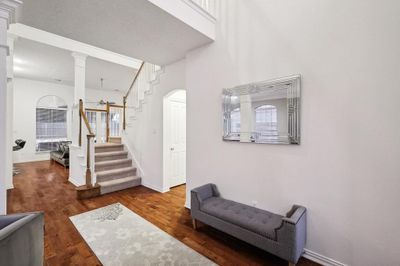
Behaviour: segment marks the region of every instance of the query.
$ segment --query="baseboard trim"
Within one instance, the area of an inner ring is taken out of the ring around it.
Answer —
[[[191,208],[189,202],[185,202],[185,203],[184,207],[190,210]]]
[[[68,181],[73,184],[73,185],[77,187],[81,186],[81,185],[78,181],[71,177],[69,177]]]
[[[161,193],[164,193],[169,191],[169,189],[160,188],[151,184],[142,181],[142,185],[146,187]]]
[[[49,157],[48,159],[46,158],[32,158],[34,159],[30,158],[32,159],[23,160],[19,160],[13,161],[13,164],[20,164],[32,162],[38,162],[51,161]]]
[[[304,249],[304,252],[303,257],[315,262],[316,262],[324,266],[347,266],[346,264],[342,263],[330,258],[307,249]]]

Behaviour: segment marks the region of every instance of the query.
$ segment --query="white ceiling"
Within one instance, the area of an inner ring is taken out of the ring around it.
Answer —
[[[184,23],[147,0],[95,0],[24,0],[22,7],[18,10],[17,19],[20,23],[98,47],[124,55],[160,65],[164,65],[182,59],[188,51],[213,41],[208,37]]]
[[[18,38],[15,43],[14,54],[14,76],[64,84],[73,86],[74,82],[74,59],[69,51],[50,46],[22,38]],[[118,90],[122,92],[126,92],[132,80],[136,70],[131,68],[105,61],[88,56],[86,63],[86,88],[109,90]],[[102,88],[100,78],[104,78]]]

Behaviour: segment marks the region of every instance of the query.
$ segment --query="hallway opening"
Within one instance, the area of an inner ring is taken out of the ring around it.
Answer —
[[[186,90],[175,90],[165,95],[163,102],[163,165],[164,187],[169,188],[177,186],[186,183]]]

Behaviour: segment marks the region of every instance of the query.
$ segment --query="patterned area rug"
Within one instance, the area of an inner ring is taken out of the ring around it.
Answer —
[[[71,217],[70,218],[72,222],[104,266],[135,265],[175,265],[179,266],[190,265],[202,266],[215,264],[203,256],[136,214],[121,204],[117,203],[111,205]]]

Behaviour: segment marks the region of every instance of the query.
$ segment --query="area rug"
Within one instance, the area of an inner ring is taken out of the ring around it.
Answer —
[[[174,265],[178,266],[191,265],[201,266],[206,265],[215,265],[214,263],[176,239],[169,235],[119,203],[108,205],[108,206],[70,217],[70,219],[85,240],[104,266],[109,266],[138,265],[142,266],[149,265]]]

